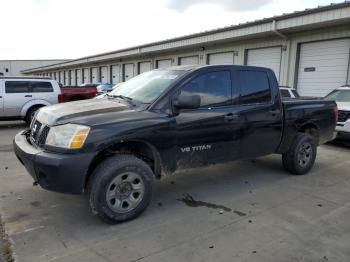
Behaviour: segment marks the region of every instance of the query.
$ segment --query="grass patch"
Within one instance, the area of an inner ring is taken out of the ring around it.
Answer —
[[[10,242],[4,228],[4,226],[0,215],[0,261],[4,260],[4,262],[14,262],[12,247],[11,242]]]

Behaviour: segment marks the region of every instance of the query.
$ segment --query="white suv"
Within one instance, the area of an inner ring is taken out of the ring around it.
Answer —
[[[0,77],[0,120],[12,120],[23,119],[29,124],[37,109],[41,107],[58,103],[58,97],[61,93],[59,85],[56,81],[46,78],[13,77]]]
[[[343,86],[343,87],[336,89],[329,94],[324,98],[327,100],[332,100],[336,101],[338,108],[338,120],[337,124],[336,129],[338,136],[338,138],[350,139],[350,86]]]

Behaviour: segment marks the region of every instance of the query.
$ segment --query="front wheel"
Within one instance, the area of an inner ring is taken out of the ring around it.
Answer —
[[[134,156],[130,155],[118,155],[107,159],[98,166],[94,172],[89,182],[89,201],[92,212],[97,215],[103,220],[109,223],[114,223],[126,221],[134,218],[140,215],[147,207],[151,200],[153,189],[154,179],[154,175],[151,169],[145,162]]]
[[[284,168],[289,172],[296,175],[303,175],[309,172],[313,166],[316,158],[317,150],[317,144],[315,140],[312,136],[303,133],[299,133],[295,139],[295,140],[291,147],[287,152],[282,155],[282,160]]]

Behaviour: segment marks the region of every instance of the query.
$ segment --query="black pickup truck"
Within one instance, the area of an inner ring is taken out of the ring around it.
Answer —
[[[275,75],[270,69],[254,67],[227,65],[203,66],[176,67],[165,70],[156,70],[142,74],[128,81],[102,99],[95,99],[66,103],[42,108],[38,111],[31,124],[30,129],[17,134],[14,140],[14,147],[17,157],[34,179],[35,183],[46,189],[66,193],[78,193],[88,192],[92,211],[107,222],[118,222],[131,219],[142,213],[150,203],[154,181],[177,170],[221,163],[241,159],[250,159],[274,153],[281,154],[283,164],[286,170],[293,174],[300,175],[307,173],[313,167],[316,156],[317,146],[332,139],[336,123],[337,107],[333,101],[311,100],[297,100],[282,101]]]

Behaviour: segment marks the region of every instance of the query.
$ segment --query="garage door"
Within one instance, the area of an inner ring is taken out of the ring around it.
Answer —
[[[133,77],[134,75],[134,64],[124,64],[124,81],[126,81]]]
[[[247,55],[247,65],[254,66],[258,66],[265,67],[269,68],[273,70],[278,80],[279,80],[280,75],[281,55],[281,47],[273,47],[269,48],[251,49],[249,49]]]
[[[112,79],[112,84],[114,84],[114,85],[119,83],[120,81],[120,65],[114,65],[111,67]]]
[[[98,70],[98,68],[96,67],[92,68],[91,70],[92,74],[91,72],[92,78],[92,83],[99,83]]]
[[[108,83],[110,82],[108,76],[108,68],[109,67],[105,66],[100,68],[101,72],[101,81],[99,82],[104,83]]]
[[[59,82],[62,84],[64,84],[64,73],[65,72],[61,71],[59,73]]]
[[[74,86],[75,84],[76,86],[76,77],[75,70],[70,70],[71,81],[70,84]]]
[[[139,72],[140,74],[146,72],[150,71],[151,69],[151,62],[147,61],[148,62],[140,62],[139,65]]]
[[[90,69],[88,68],[84,68],[83,71],[83,83],[89,83],[91,82],[90,75]]]
[[[157,68],[168,68],[172,66],[172,60],[170,59],[165,59],[163,60],[157,60]]]
[[[199,57],[197,56],[191,56],[187,57],[180,57],[179,60],[179,65],[197,65],[199,62]]]
[[[210,54],[208,56],[208,63],[211,64],[234,64],[234,53],[232,52],[226,52],[222,53]]]
[[[77,69],[76,72],[76,83],[77,85],[81,85],[82,83],[82,71],[81,69]]]
[[[301,44],[300,48],[300,52],[298,73],[297,88],[300,94],[306,96],[324,96],[332,90],[345,84],[348,72],[349,61],[350,39],[344,39],[340,40],[335,40]]]
[[[65,76],[64,79],[64,84],[65,86],[70,85],[70,80],[69,71],[64,71]]]

